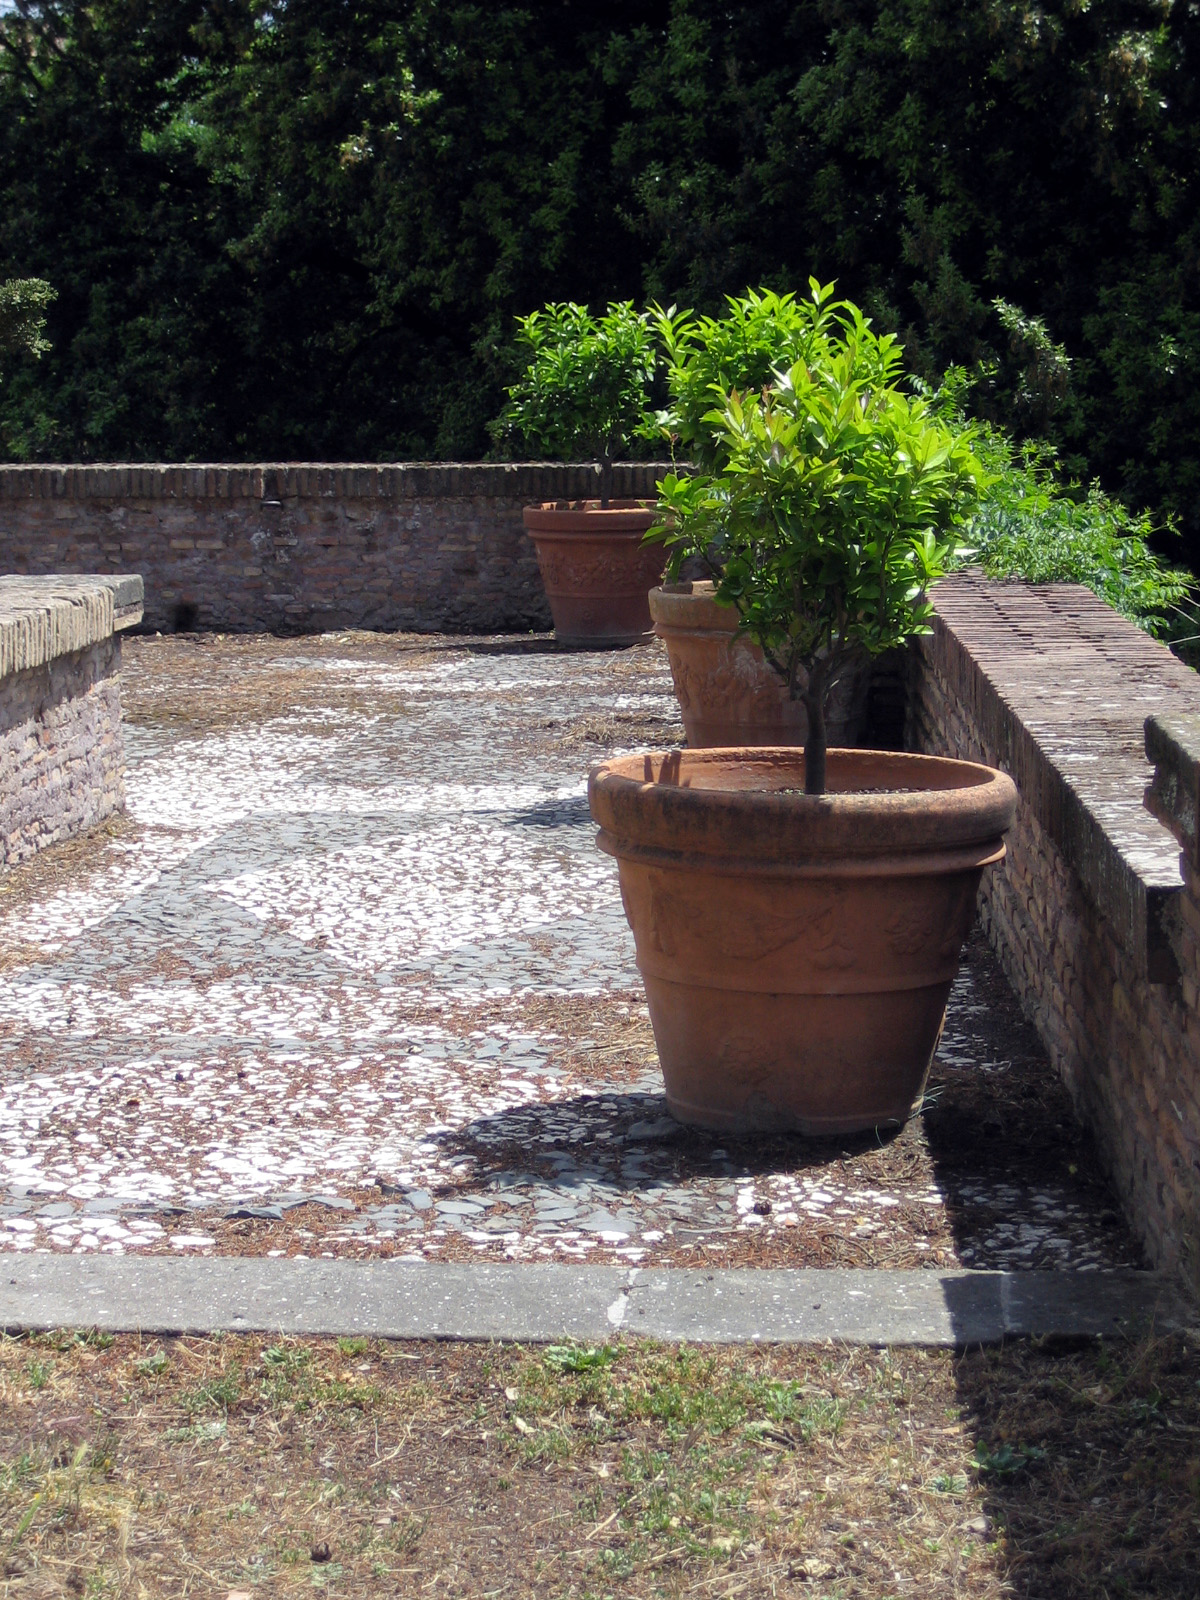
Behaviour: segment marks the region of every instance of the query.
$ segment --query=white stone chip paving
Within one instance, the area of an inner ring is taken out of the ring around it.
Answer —
[[[74,881],[25,903],[0,932],[0,1250],[121,1253],[149,1249],[210,1253],[219,1243],[195,1214],[274,1219],[303,1204],[323,1207],[322,1248],[401,1246],[434,1257],[452,1240],[517,1259],[654,1260],[661,1244],[694,1238],[735,1253],[739,1237],[827,1220],[858,1238],[885,1237],[898,1206],[939,1211],[947,1196],[928,1178],[900,1192],[858,1182],[845,1170],[793,1162],[752,1169],[711,1140],[683,1164],[652,1059],[624,1059],[613,1076],[599,1070],[612,1051],[554,1021],[583,1007],[601,1033],[644,1018],[644,1004],[612,863],[596,850],[586,806],[586,751],[536,729],[619,712],[669,728],[677,714],[664,659],[655,649],[601,656],[442,649],[434,660],[279,655],[277,714],[197,735],[151,719],[127,724],[127,798],[136,834],[102,841]],[[1124,1265],[1128,1258],[1102,1246],[1080,1200],[1051,1186],[1037,1195],[993,1185],[983,1207],[1008,1216],[962,1248],[962,1262],[996,1267]],[[288,676],[298,662],[359,697],[357,706],[291,707]],[[953,997],[943,1051],[978,1052],[969,969]],[[166,642],[131,650],[135,672],[150,673]]]

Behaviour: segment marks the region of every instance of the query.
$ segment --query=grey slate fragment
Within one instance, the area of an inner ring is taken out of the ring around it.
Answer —
[[[621,1234],[628,1237],[637,1231],[640,1225],[638,1219],[629,1213],[613,1214],[605,1210],[597,1210],[581,1220],[579,1225],[582,1230],[593,1233]]]

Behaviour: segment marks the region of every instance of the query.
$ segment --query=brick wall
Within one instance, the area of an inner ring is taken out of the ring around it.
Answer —
[[[1145,721],[1152,713],[1200,714],[1200,678],[1082,588],[1000,585],[960,576],[938,587],[935,632],[916,649],[910,706],[909,746],[984,761],[1011,773],[1021,797],[1005,863],[986,874],[980,910],[988,935],[1082,1117],[1092,1127],[1128,1213],[1153,1263],[1178,1270],[1200,1288],[1200,1040],[1197,877],[1194,862],[1181,872],[1179,841],[1143,804],[1152,771],[1145,754]]]
[[[40,583],[0,578],[0,865],[12,865],[50,844],[86,830],[124,806],[120,693],[120,640],[114,628],[135,622],[141,615],[130,582],[117,586],[101,581],[44,580]]]
[[[521,509],[530,502],[595,496],[598,472],[589,466],[517,465],[267,465],[228,466],[0,467],[0,571],[14,573],[141,572],[145,583],[145,625],[148,629],[307,632],[349,627],[487,633],[551,627],[532,546],[523,532]],[[618,466],[613,494],[622,498],[653,497],[662,465]]]

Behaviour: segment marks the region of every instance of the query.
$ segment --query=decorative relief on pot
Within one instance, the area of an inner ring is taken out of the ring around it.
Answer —
[[[695,954],[713,948],[724,963],[757,963],[797,945],[816,970],[848,972],[857,964],[856,951],[844,938],[836,908],[826,908],[814,917],[808,909],[782,915],[762,906],[741,915],[736,904],[717,906],[710,892],[682,893],[657,871],[647,873],[648,903],[647,932],[652,951],[674,959],[690,946]],[[622,891],[628,917],[628,902]]]
[[[674,649],[668,651],[676,695],[683,710],[695,710],[709,719],[750,724],[778,721],[787,714],[783,685],[747,645],[714,645],[706,657],[686,659]]]
[[[607,592],[639,591],[650,586],[657,574],[652,570],[643,573],[634,551],[611,554],[603,552],[591,555],[554,547],[544,540],[538,547],[538,558],[544,584],[548,590],[567,590],[584,589]],[[661,561],[662,557],[648,554],[644,564],[652,569],[656,560]]]
[[[822,972],[848,972],[856,966],[858,958],[856,951],[843,935],[841,907],[835,904],[824,908],[809,924],[811,931],[811,956],[813,967]]]
[[[665,888],[660,874],[652,872],[648,874],[649,902],[649,919],[648,928],[650,945],[653,950],[669,957],[674,957],[677,953],[673,929],[679,925],[680,908],[676,899]]]
[[[918,948],[926,949],[935,942],[945,923],[945,905],[931,905],[926,901],[902,905],[889,916],[884,925],[884,933],[889,946],[896,954],[903,954]]]

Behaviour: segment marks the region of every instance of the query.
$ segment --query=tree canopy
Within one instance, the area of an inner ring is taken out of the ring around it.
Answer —
[[[1182,523],[1193,566],[1200,557],[1200,9],[1184,0],[755,0],[604,0],[20,0],[0,21],[0,278],[41,278],[56,288],[41,361],[13,360],[0,400],[0,448],[11,459],[404,458],[479,456],[518,366],[515,319],[548,301],[673,303],[710,314],[750,284],[793,290],[815,273],[900,335],[909,365],[930,379],[954,363],[977,375],[972,404],[987,419],[1055,442],[1070,469]]]

